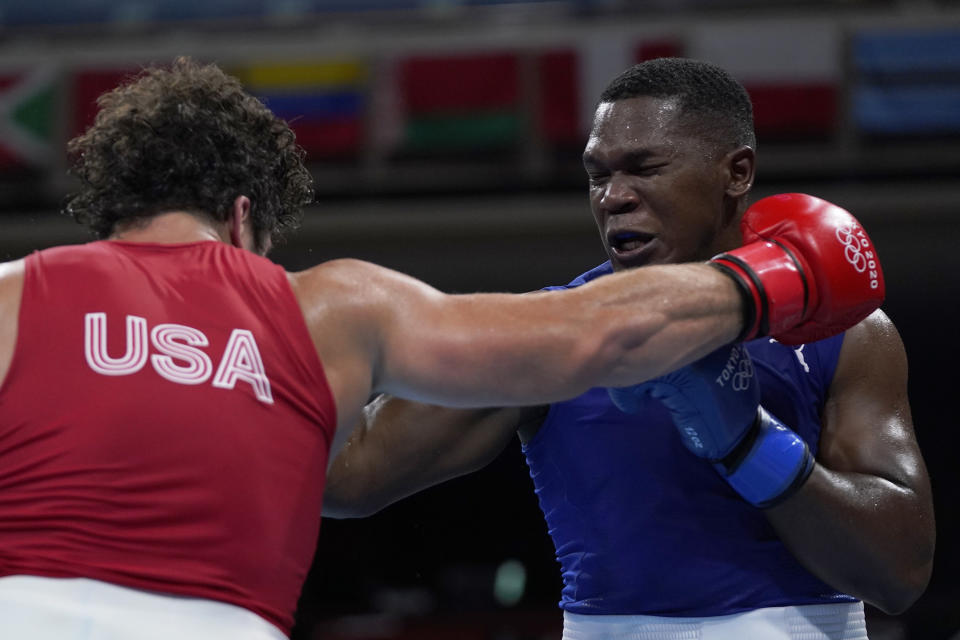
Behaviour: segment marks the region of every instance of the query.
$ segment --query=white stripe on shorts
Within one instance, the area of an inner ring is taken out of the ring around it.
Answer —
[[[682,617],[678,618],[640,615],[584,615],[564,612],[563,640],[867,640],[863,602],[765,608],[731,615],[710,617]]]
[[[249,610],[219,601],[154,593],[84,578],[52,578],[29,576],[10,576],[0,578],[0,637],[4,640],[287,640],[287,636],[277,627]]]

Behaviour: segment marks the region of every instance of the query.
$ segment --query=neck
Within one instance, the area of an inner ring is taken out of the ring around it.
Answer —
[[[224,231],[219,230],[215,224],[190,213],[181,211],[172,211],[158,214],[150,218],[143,224],[130,225],[115,230],[109,239],[133,242],[168,244],[188,243],[202,241],[213,241],[230,242],[229,234]]]

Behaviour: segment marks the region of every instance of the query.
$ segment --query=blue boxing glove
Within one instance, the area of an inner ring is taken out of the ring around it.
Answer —
[[[760,392],[750,357],[745,347],[740,343],[726,346],[683,368],[639,385],[609,389],[610,398],[622,412],[636,413],[642,398],[648,395],[658,400],[668,409],[686,447],[696,455],[711,461],[716,469],[738,493],[755,506],[768,507],[782,501],[802,485],[813,469],[814,461],[806,442],[760,406]]]

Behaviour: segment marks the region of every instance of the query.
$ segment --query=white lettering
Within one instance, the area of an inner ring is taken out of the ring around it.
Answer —
[[[703,450],[704,446],[700,438],[698,432],[694,428],[690,427],[684,427],[683,430],[688,440],[695,448]]]
[[[235,329],[232,333],[212,384],[218,388],[233,389],[238,379],[251,384],[258,399],[267,403],[273,404],[270,382],[265,373],[261,357],[252,333],[247,330]]]
[[[143,318],[131,315],[126,316],[126,351],[121,358],[111,358],[107,352],[106,314],[102,312],[95,312],[85,314],[84,348],[86,360],[91,369],[100,374],[113,376],[128,375],[135,373],[143,367],[147,359],[147,321]]]
[[[158,324],[151,330],[151,340],[155,349],[165,355],[151,355],[151,361],[158,374],[172,382],[191,385],[206,382],[212,373],[212,364],[208,355],[196,347],[205,347],[209,344],[206,336],[200,331],[191,327],[177,324]],[[186,362],[186,365],[177,364],[174,359]]]
[[[741,357],[740,346],[735,345],[732,349],[725,365],[716,378],[715,382],[719,387],[724,387],[726,382],[730,380],[737,365],[737,364]]]
[[[149,339],[157,353],[149,355],[147,319],[132,315],[126,316],[126,349],[122,358],[111,357],[107,351],[107,318],[105,312],[91,312],[84,316],[84,351],[87,364],[97,374],[113,376],[131,375],[142,369],[149,358],[155,371],[166,380],[179,384],[192,385],[202,384],[210,379],[213,368],[212,359],[200,348],[209,346],[209,340],[202,331],[185,325],[169,323],[156,325],[149,333]],[[257,399],[268,404],[273,403],[271,386],[255,338],[250,330],[233,329],[212,383],[217,388],[234,389],[238,381],[249,382]]]

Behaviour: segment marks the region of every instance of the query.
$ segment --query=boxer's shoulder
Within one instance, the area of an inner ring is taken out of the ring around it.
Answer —
[[[867,379],[892,383],[906,376],[907,360],[904,344],[893,322],[882,310],[878,309],[863,320],[847,330],[840,351],[835,375],[831,385],[831,395],[835,400],[847,389],[859,388]]]
[[[19,259],[0,263],[0,286],[8,286],[18,281],[22,282],[25,266],[25,259]]]
[[[13,357],[16,340],[18,319],[23,287],[25,267],[25,260],[21,259],[9,262],[0,263],[0,383],[4,379]]]

